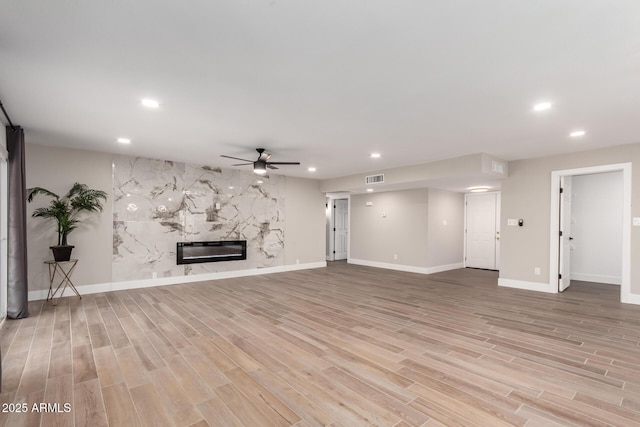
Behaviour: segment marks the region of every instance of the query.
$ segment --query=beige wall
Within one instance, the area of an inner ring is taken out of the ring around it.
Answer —
[[[326,208],[325,210],[326,199],[319,189],[319,181],[309,179],[286,177],[285,208],[285,244],[284,249],[285,253],[284,264],[289,265],[298,263],[302,264],[307,263],[322,262],[326,260],[325,250]]]
[[[463,262],[464,194],[434,189],[416,189],[355,195],[351,196],[350,258],[355,260],[402,265],[422,268],[439,267]],[[366,202],[371,202],[373,206],[366,206]],[[398,258],[394,259],[396,253]]]
[[[77,181],[109,193],[109,198],[101,215],[92,216],[69,236],[69,243],[75,246],[72,257],[80,259],[72,278],[76,286],[106,283],[112,282],[113,240],[113,196],[112,168],[113,154],[26,144],[26,175],[27,187],[40,186],[62,195]],[[285,204],[285,231],[284,265],[290,265],[325,261],[325,197],[319,190],[319,181],[315,180],[286,177]],[[47,271],[43,261],[52,258],[49,247],[57,242],[54,223],[28,216],[27,223],[29,277],[29,291],[48,289]],[[29,214],[37,207],[47,205],[49,198],[40,197],[26,207]]]
[[[26,184],[28,188],[36,186],[43,187],[59,195],[65,194],[75,182],[85,183],[90,187],[112,193],[112,155],[101,153],[81,150],[58,148],[26,144]],[[80,259],[72,278],[76,286],[110,282],[112,262],[112,229],[113,225],[112,206],[113,201],[110,195],[101,214],[86,216],[87,220],[69,235],[69,243],[75,246],[71,257]],[[28,217],[27,222],[29,285],[29,291],[48,289],[47,266],[42,262],[52,258],[49,246],[57,244],[57,234],[55,230],[55,221]],[[27,206],[29,216],[35,208],[48,205],[51,198],[40,196]]]
[[[464,197],[463,193],[457,193],[435,189],[428,189],[428,228],[427,251],[427,267],[434,267],[459,263],[463,263],[464,249]]]
[[[421,267],[427,267],[427,209],[428,193],[426,189],[400,191],[353,195],[351,199],[350,258],[369,261]],[[366,206],[365,202],[372,202],[372,206]],[[394,260],[394,254],[398,254],[398,259]],[[387,214],[385,219],[382,214]]]
[[[505,279],[544,283],[549,282],[550,232],[550,203],[551,171],[621,163],[632,163],[632,217],[640,217],[640,143],[604,149],[595,150],[529,160],[513,161],[509,163],[509,177],[502,182],[501,235],[501,263],[500,278]],[[640,263],[636,262],[640,257],[640,227],[631,227],[631,293],[640,295]],[[525,226],[521,227],[506,227],[507,218],[523,218]],[[541,267],[541,276],[534,275],[534,267]]]

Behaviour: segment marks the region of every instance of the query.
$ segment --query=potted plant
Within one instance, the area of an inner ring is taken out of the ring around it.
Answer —
[[[101,212],[103,209],[103,204],[107,198],[107,193],[100,190],[90,189],[86,184],[75,183],[66,195],[61,197],[54,193],[41,187],[35,187],[27,189],[27,201],[31,202],[35,196],[41,194],[52,197],[51,203],[46,207],[36,208],[31,215],[34,217],[51,218],[56,220],[58,237],[58,245],[50,247],[53,253],[55,261],[68,261],[71,256],[71,252],[74,246],[68,244],[67,240],[68,234],[76,228],[79,222],[79,215],[83,212]]]

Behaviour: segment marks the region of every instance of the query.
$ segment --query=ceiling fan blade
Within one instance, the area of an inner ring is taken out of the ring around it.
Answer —
[[[271,164],[284,165],[300,165],[300,162],[269,162],[270,166]]]
[[[234,157],[225,155],[221,155],[221,157],[233,159],[242,161],[247,162],[252,162],[254,161],[250,160]]]
[[[272,169],[280,169],[274,166],[270,163],[268,163],[267,166],[267,168]]]
[[[250,165],[254,163],[251,162],[248,163],[234,164],[231,166],[237,166]]]

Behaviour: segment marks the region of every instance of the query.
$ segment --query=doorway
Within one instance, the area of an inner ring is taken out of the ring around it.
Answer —
[[[350,220],[349,209],[350,199],[348,195],[338,193],[327,195],[326,216],[326,260],[330,261],[347,260],[349,256],[349,228]]]
[[[558,171],[552,171],[551,188],[551,216],[550,239],[550,268],[549,291],[555,293],[564,291],[570,284],[571,276],[571,253],[573,238],[571,230],[572,226],[572,198],[573,178],[577,176],[591,175],[609,172],[622,172],[622,206],[621,225],[622,237],[620,247],[622,256],[619,258],[621,275],[620,301],[625,302],[630,302],[630,256],[631,188],[631,163],[626,163]]]
[[[333,237],[333,261],[342,260],[346,260],[348,255],[348,233],[349,229],[348,212],[348,199],[337,199],[333,201],[333,231],[332,229]]]
[[[500,192],[465,194],[465,267],[499,270],[500,254],[500,214],[501,196]]]

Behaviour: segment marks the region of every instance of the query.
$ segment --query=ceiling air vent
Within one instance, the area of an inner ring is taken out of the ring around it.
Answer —
[[[379,175],[375,175],[367,176],[365,178],[365,184],[369,184],[382,183],[384,182],[384,174],[377,174]]]
[[[492,170],[492,172],[504,175],[505,171],[505,165],[504,163],[493,160],[492,160],[491,164]]]

